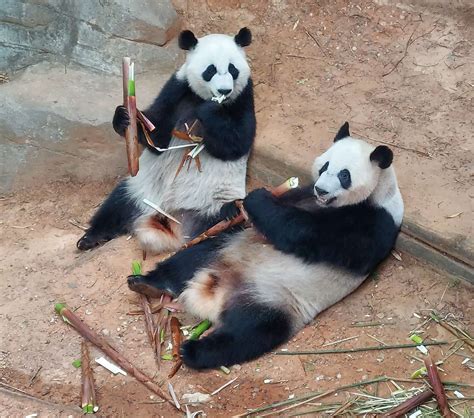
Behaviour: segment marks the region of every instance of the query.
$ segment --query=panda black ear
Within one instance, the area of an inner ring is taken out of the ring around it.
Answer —
[[[393,160],[393,154],[392,150],[388,147],[384,145],[381,145],[376,147],[374,151],[370,154],[370,160],[373,161],[377,162],[380,168],[384,169],[388,168],[391,164]]]
[[[191,50],[197,45],[198,41],[192,31],[188,30],[185,30],[180,33],[179,38],[179,47],[184,50]]]
[[[336,135],[334,139],[334,142],[336,142],[339,140],[350,136],[349,127],[349,123],[346,121],[340,128]]]
[[[246,27],[240,29],[237,35],[235,35],[234,40],[236,44],[242,47],[245,47],[251,44],[252,39],[252,35],[250,30]]]

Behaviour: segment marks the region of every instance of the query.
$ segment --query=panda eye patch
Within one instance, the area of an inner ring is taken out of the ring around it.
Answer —
[[[341,184],[341,185],[344,189],[348,189],[351,185],[351,177],[350,172],[346,169],[342,169],[338,174],[338,178]]]
[[[202,78],[208,83],[217,72],[217,70],[215,66],[211,64],[206,69],[202,74]]]
[[[323,173],[327,170],[329,165],[329,161],[327,161],[321,168],[319,171],[319,175],[321,176],[322,174]]]
[[[231,62],[228,67],[228,71],[231,75],[234,80],[236,80],[238,78],[239,74],[239,71]]]

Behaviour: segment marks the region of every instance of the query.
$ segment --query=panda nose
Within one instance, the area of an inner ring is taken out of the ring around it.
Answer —
[[[221,94],[226,96],[231,93],[232,89],[218,89],[218,92]]]
[[[316,186],[315,185],[315,190],[318,195],[323,196],[329,193],[328,192],[328,191],[322,189]]]

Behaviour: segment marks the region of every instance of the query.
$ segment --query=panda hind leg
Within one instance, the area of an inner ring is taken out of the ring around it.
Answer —
[[[133,222],[139,214],[140,210],[133,202],[128,195],[125,181],[121,181],[103,203],[91,219],[89,228],[76,244],[78,249],[83,251],[94,248],[118,236],[131,232]]]
[[[256,303],[233,306],[222,313],[220,319],[218,328],[207,336],[198,340],[184,342],[181,351],[183,362],[188,366],[195,369],[202,369],[217,368],[221,366],[229,366],[255,359],[272,350],[288,340],[292,334],[291,318],[282,310]]]
[[[194,246],[180,251],[169,259],[157,264],[156,268],[145,275],[131,276],[128,277],[128,285],[131,290],[152,297],[159,297],[164,292],[168,293],[176,297],[183,291],[186,285],[194,276],[196,271],[207,266],[215,257],[216,252],[222,245],[225,239],[224,235],[215,238],[206,240]]]

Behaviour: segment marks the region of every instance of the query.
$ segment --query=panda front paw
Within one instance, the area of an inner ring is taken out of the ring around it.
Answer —
[[[205,101],[197,107],[196,114],[199,120],[205,125],[206,121],[208,121],[212,118],[214,118],[216,114],[222,107],[219,103],[212,101]]]
[[[265,212],[266,205],[269,201],[273,201],[273,195],[268,190],[264,188],[260,188],[253,191],[249,193],[243,202],[243,206],[250,218],[254,218],[257,214],[261,212]]]
[[[121,136],[125,136],[125,132],[130,123],[130,118],[127,109],[123,105],[119,105],[116,109],[114,114],[113,121],[113,127],[116,132]]]
[[[233,201],[231,202],[225,203],[221,208],[219,216],[220,220],[229,220],[234,218],[240,214],[240,208],[236,205],[238,204],[235,203],[239,201]]]

